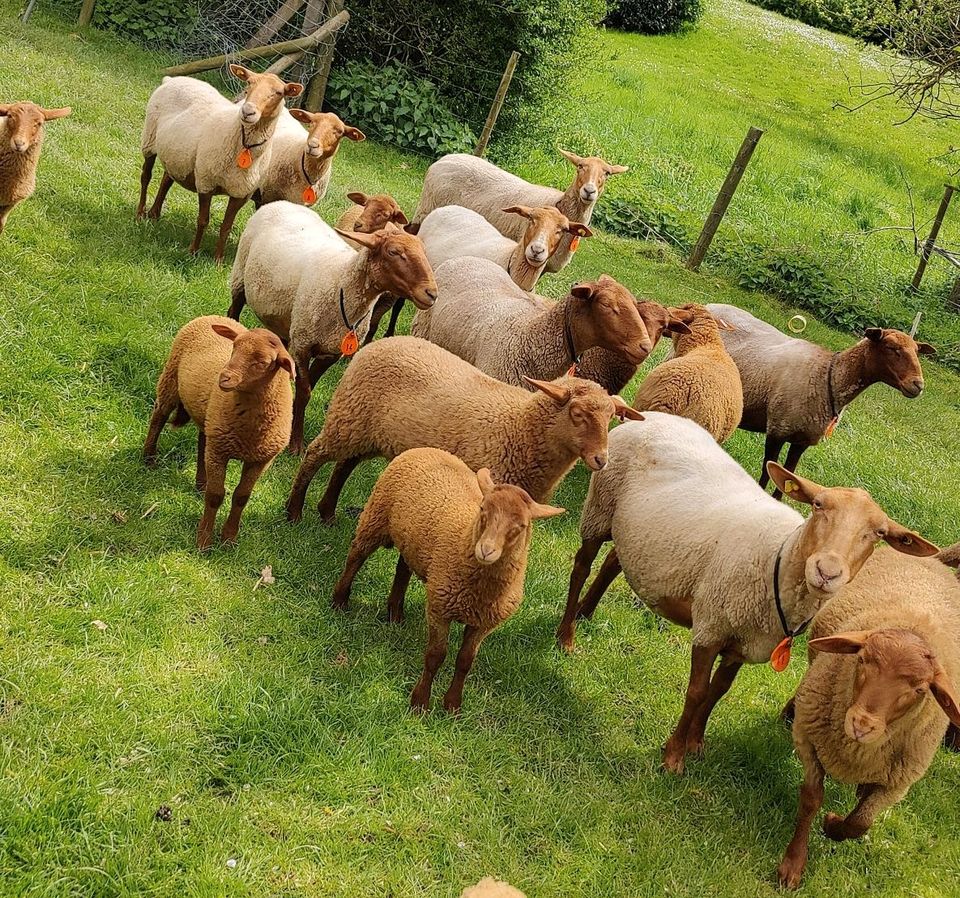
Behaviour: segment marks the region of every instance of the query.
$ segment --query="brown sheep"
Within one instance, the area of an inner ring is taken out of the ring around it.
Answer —
[[[334,607],[346,609],[354,577],[367,559],[380,547],[395,546],[400,554],[388,604],[389,621],[402,622],[404,599],[412,572],[426,583],[426,611],[428,639],[423,672],[410,697],[411,709],[422,713],[428,709],[433,680],[447,655],[451,623],[460,621],[465,627],[454,676],[443,702],[448,713],[461,710],[463,686],[483,639],[517,610],[523,599],[523,587],[533,520],[559,515],[565,510],[536,503],[525,490],[515,486],[495,483],[486,467],[474,474],[463,461],[440,449],[422,448],[405,451],[392,460],[378,480],[361,515],[342,575],[333,592]]]
[[[289,382],[294,376],[294,362],[278,337],[266,329],[248,330],[237,322],[218,316],[203,316],[188,323],[177,333],[157,387],[157,395],[143,452],[147,466],[155,465],[158,436],[172,413],[176,412],[172,426],[179,426],[192,419],[198,428],[197,488],[205,492],[205,509],[197,529],[197,547],[205,551],[211,545],[216,516],[225,494],[225,470],[230,459],[242,460],[243,468],[221,536],[223,543],[235,542],[242,513],[257,480],[288,443],[292,418],[292,396]]]

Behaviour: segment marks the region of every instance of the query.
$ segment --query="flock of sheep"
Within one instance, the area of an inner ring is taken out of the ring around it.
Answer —
[[[824,832],[835,840],[859,837],[924,774],[937,747],[960,728],[960,585],[937,547],[889,517],[863,489],[822,486],[795,473],[802,452],[830,432],[844,408],[872,383],[885,383],[912,399],[925,386],[918,356],[935,350],[900,331],[872,327],[855,345],[836,353],[792,337],[732,306],[665,306],[639,298],[607,274],[576,285],[558,302],[532,292],[542,273],[560,271],[590,234],[589,221],[607,178],[627,168],[564,152],[576,173],[566,191],[531,184],[473,155],[448,155],[431,165],[411,220],[387,194],[350,193],[353,204],[333,229],[308,207],[325,194],[339,141],[364,137],[334,115],[284,108],[303,88],[233,65],[246,90],[236,102],[193,78],[165,78],[146,106],[139,216],[143,216],[155,160],[165,171],[149,216],[156,219],[173,182],[199,194],[199,216],[191,251],[199,250],[214,194],[229,196],[215,255],[220,260],[237,211],[252,198],[258,207],[241,235],[230,279],[229,317],[198,317],[179,330],[160,378],[143,454],[152,466],[164,424],[198,426],[197,486],[205,496],[196,545],[210,548],[231,458],[244,465],[220,539],[232,542],[255,482],[285,447],[303,456],[286,508],[289,520],[300,521],[311,480],[323,465],[335,464],[318,508],[324,522],[333,522],[340,493],[356,465],[374,456],[390,459],[361,515],[332,603],[345,608],[356,573],[376,549],[393,546],[400,552],[386,610],[399,623],[411,574],[425,581],[428,636],[423,673],[410,694],[411,708],[425,712],[455,621],[465,626],[444,708],[455,713],[481,642],[520,606],[533,520],[563,513],[548,500],[579,458],[592,472],[558,641],[572,651],[577,620],[592,615],[605,590],[620,573],[650,610],[693,631],[691,671],[682,714],[662,753],[665,769],[681,774],[688,756],[701,752],[708,717],[745,662],[786,668],[794,638],[810,626],[809,668],[786,710],[804,772],[797,828],[777,873],[782,886],[797,887],[806,864],[809,830],[823,799],[824,774],[857,786],[857,806],[845,817],[826,815]],[[70,113],[23,103],[0,107],[0,230],[12,206],[31,194],[44,122]],[[327,408],[322,429],[305,447],[305,409],[318,378],[343,355],[351,358]],[[738,426],[767,435],[759,484],[719,446]],[[640,383],[632,408],[618,395],[664,334],[673,340],[672,354]],[[410,336],[391,336],[405,298],[417,306]],[[606,541],[613,545],[584,595],[592,564]],[[382,315],[393,310],[388,336],[371,343]],[[264,327],[249,330],[238,321],[247,305]],[[806,518],[779,499],[782,494],[811,508]]]

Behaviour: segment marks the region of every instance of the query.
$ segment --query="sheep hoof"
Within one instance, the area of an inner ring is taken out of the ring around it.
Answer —
[[[428,705],[427,701],[415,697],[411,697],[410,708],[411,713],[419,715],[425,715],[428,710]]]
[[[143,460],[146,467],[150,469],[155,469],[157,465],[157,460],[156,455],[144,455]]]
[[[777,875],[779,884],[783,889],[794,890],[798,888],[802,877],[804,866],[793,861],[784,860],[778,868]]]
[[[574,635],[565,631],[558,630],[556,636],[558,645],[565,653],[570,654],[574,653],[575,649],[575,640]]]
[[[704,752],[704,744],[703,737],[701,736],[688,740],[686,747],[687,754],[691,754],[697,756],[702,756]]]
[[[844,818],[837,814],[830,812],[825,815],[823,823],[823,830],[825,835],[829,838],[835,841],[843,841],[846,837],[843,831]]]
[[[666,772],[674,774],[678,776],[683,775],[685,767],[685,757],[683,752],[665,751],[663,758],[663,766]]]

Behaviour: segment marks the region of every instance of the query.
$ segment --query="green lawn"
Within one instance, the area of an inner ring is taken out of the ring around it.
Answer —
[[[142,108],[159,77],[157,59],[94,32],[81,39],[40,11],[28,29],[15,23],[16,4],[0,0],[0,81],[3,97],[73,105],[74,117],[49,125],[38,194],[14,212],[0,244],[0,548],[0,891],[5,896],[452,896],[487,873],[507,878],[534,898],[774,895],[773,872],[792,831],[800,769],[776,715],[803,670],[797,660],[785,674],[750,668],[714,715],[706,756],[678,780],[659,772],[660,747],[679,714],[688,666],[689,635],[638,611],[622,583],[580,633],[578,654],[565,658],[554,648],[553,633],[565,594],[587,474],[580,464],[556,496],[570,513],[537,527],[523,609],[486,643],[468,685],[463,716],[414,719],[406,711],[408,693],[419,671],[424,635],[420,587],[412,588],[408,621],[395,629],[382,622],[393,557],[378,554],[357,579],[351,613],[336,616],[327,605],[354,526],[350,517],[325,530],[312,513],[293,528],[281,516],[296,462],[285,454],[256,488],[236,548],[199,557],[192,545],[201,502],[193,490],[194,430],[164,433],[158,469],[145,471],[139,457],[159,369],[173,334],[188,318],[227,309],[227,272],[211,264],[212,234],[198,260],[187,258],[196,198],[174,190],[161,223],[134,223]],[[804,457],[804,473],[827,482],[862,484],[896,517],[944,544],[958,538],[960,377],[927,364],[928,391],[913,403],[877,386],[855,404],[830,442]],[[830,844],[815,834],[805,894],[956,895],[959,759],[940,752],[927,778],[860,843]],[[602,236],[584,243],[574,267],[544,285],[555,296],[573,280],[606,272],[666,302],[718,300],[740,304],[781,325],[792,311],[757,293],[742,293],[716,274],[691,275],[657,247]],[[411,210],[425,163],[369,142],[344,147],[322,213],[335,215],[348,189],[390,190]],[[644,162],[696,137],[703,120],[680,121],[684,98],[659,108],[650,94],[648,112],[663,122],[651,137],[627,136],[637,117],[622,109],[597,146],[645,178]],[[710,78],[733,94],[757,74],[705,57],[688,78]],[[856,131],[847,136],[864,151],[898,153],[900,133]],[[703,29],[731,28],[745,17],[750,7],[719,2]],[[338,369],[324,380],[307,416],[308,435],[316,434]],[[739,433],[729,448],[752,471],[759,467],[760,441]],[[776,70],[764,84],[769,95],[800,96],[803,81]],[[350,483],[344,504],[361,505],[376,476],[371,464]],[[833,150],[824,145],[823,168],[809,172],[815,192],[832,183]],[[811,336],[837,348],[852,339],[811,322]],[[851,793],[832,785],[826,809],[849,808]],[[632,54],[632,38],[609,36],[610,56]],[[254,588],[265,565],[273,566],[274,585]],[[724,128],[717,159],[739,138]],[[683,46],[671,39],[663,43],[663,63]],[[800,108],[794,126],[809,137],[807,115]],[[154,819],[160,805],[172,808],[172,822]],[[583,108],[583,129],[592,128],[597,112]],[[610,77],[628,77],[614,58]],[[714,181],[719,164],[696,179]]]

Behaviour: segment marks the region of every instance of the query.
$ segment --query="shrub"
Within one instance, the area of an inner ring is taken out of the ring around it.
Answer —
[[[896,31],[899,18],[909,11],[919,8],[925,0],[751,0],[758,5],[809,24],[876,43],[883,43]]]
[[[679,211],[660,202],[635,188],[629,192],[605,196],[595,209],[591,223],[602,230],[626,238],[658,241],[671,244],[686,252],[690,245],[686,229],[680,220]]]
[[[331,70],[327,93],[327,104],[345,120],[359,127],[378,140],[433,157],[446,153],[470,151],[478,139],[468,127],[460,123],[439,97],[435,85],[425,79],[418,78],[396,65],[378,66],[366,63],[351,62]]]
[[[695,25],[703,13],[703,0],[614,0],[605,22],[612,27],[628,31],[650,34],[673,33]]]
[[[94,25],[150,46],[167,47],[175,45],[184,33],[192,31],[198,17],[198,6],[179,0],[98,0],[95,8]],[[63,15],[75,20],[79,14],[81,0],[57,0],[55,5]]]

